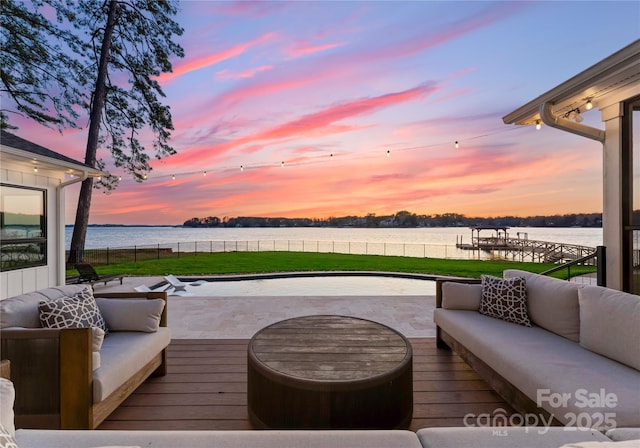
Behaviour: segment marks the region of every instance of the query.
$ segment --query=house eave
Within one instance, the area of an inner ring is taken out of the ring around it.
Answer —
[[[586,111],[586,104],[589,99],[597,107],[601,108],[609,103],[612,97],[618,96],[618,93],[640,85],[640,39],[639,39],[603,60],[503,117],[504,124],[533,125],[540,119],[540,107],[545,104],[553,104],[553,113],[560,116],[570,111],[578,108],[582,111]]]
[[[22,165],[27,166],[32,169],[37,167],[38,170],[63,172],[68,175],[91,177],[105,176],[108,174],[96,169],[81,163],[73,163],[53,158],[43,155],[38,155],[31,152],[15,148],[8,146],[2,145],[2,158],[5,162],[8,161]]]

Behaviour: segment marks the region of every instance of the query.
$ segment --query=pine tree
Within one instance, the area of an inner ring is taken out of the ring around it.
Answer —
[[[170,108],[161,102],[164,92],[155,78],[164,72],[172,72],[172,56],[184,57],[183,48],[172,40],[184,31],[173,18],[177,13],[177,3],[170,0],[34,0],[27,2],[0,0],[1,22],[0,90],[12,100],[16,112],[45,125],[63,127],[79,127],[78,106],[86,111],[90,121],[84,163],[103,170],[107,163],[98,157],[98,148],[108,149],[115,166],[131,174],[136,181],[142,181],[151,169],[148,149],[152,149],[157,160],[176,152],[168,143],[173,126]],[[84,249],[94,182],[91,178],[82,182],[71,245],[69,263],[81,260]],[[108,191],[116,187],[119,178],[106,175],[98,184]],[[9,127],[9,114],[15,111],[2,109],[0,115],[2,127]],[[56,22],[50,21],[42,11],[48,7],[56,11]]]

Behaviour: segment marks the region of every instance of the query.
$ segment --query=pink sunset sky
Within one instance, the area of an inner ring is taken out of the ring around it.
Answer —
[[[504,126],[501,117],[639,38],[640,34],[640,2],[626,1],[507,2],[405,1],[230,2],[182,1],[177,19],[186,31],[179,40],[187,56],[174,60],[174,72],[159,77],[176,125],[171,142],[178,154],[155,162],[146,182],[137,183],[108,164],[111,173],[124,176],[119,188],[109,195],[94,191],[90,223],[179,224],[193,217],[229,217],[244,216],[325,218],[335,216],[395,213],[403,209],[418,214],[461,213],[469,216],[536,215],[602,211],[602,145],[552,128]],[[59,132],[19,120],[17,135],[74,158],[83,161],[87,129]],[[73,224],[78,188],[68,188],[66,222]],[[602,127],[598,110],[584,114],[586,123]],[[107,161],[109,156],[104,150],[98,155]]]

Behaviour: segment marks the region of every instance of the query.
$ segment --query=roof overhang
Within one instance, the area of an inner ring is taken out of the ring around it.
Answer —
[[[561,117],[573,110],[586,111],[586,103],[590,100],[595,108],[602,109],[612,104],[623,101],[636,95],[640,94],[640,40],[636,40],[629,45],[519,108],[503,117],[504,124],[533,125],[542,120],[541,109],[546,105],[551,107],[550,112],[557,117]]]
[[[30,170],[36,168],[40,170],[57,172],[79,177],[94,177],[105,176],[108,174],[99,170],[80,163],[74,163],[42,155],[35,154],[31,152],[15,148],[8,146],[2,145],[2,158],[3,162],[12,162],[12,163]]]

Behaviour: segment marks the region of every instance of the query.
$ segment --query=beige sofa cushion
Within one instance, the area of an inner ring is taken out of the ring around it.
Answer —
[[[442,283],[442,307],[448,309],[455,309],[475,311],[479,309],[482,296],[482,284],[468,284],[451,281]]]
[[[108,328],[112,331],[154,332],[158,330],[162,313],[165,306],[165,301],[161,299],[138,300],[134,299],[115,299],[97,298],[96,301],[99,309],[107,324]]]
[[[108,445],[121,445],[126,444],[157,448],[247,448],[251,447],[266,448],[286,448],[291,447],[312,448],[423,448],[416,434],[405,430],[262,430],[258,431],[236,430],[219,431],[213,430],[183,430],[161,431],[137,430],[102,430],[92,431],[52,430],[32,430],[22,429],[17,431],[16,438],[21,448],[83,448]]]
[[[113,331],[105,338],[100,352],[101,360],[101,367],[93,372],[93,392],[94,402],[99,402],[103,400],[138,372],[150,361],[169,345],[172,336],[168,327],[160,327],[158,331],[150,333]]]
[[[418,430],[417,434],[424,448],[556,448],[565,443],[589,441],[607,441],[608,439],[596,430],[582,430],[576,431],[575,428],[567,429],[560,427],[496,427],[477,426],[473,427],[456,427],[426,428]]]
[[[573,341],[578,342],[580,337],[580,315],[578,299],[578,291],[582,285],[520,270],[505,270],[503,274],[505,278],[523,277],[526,281],[527,289],[527,303],[528,313],[532,323],[554,333]]]
[[[640,296],[635,295],[597,286],[586,286],[579,291],[580,314],[580,345],[587,349],[620,362],[640,371]]]

